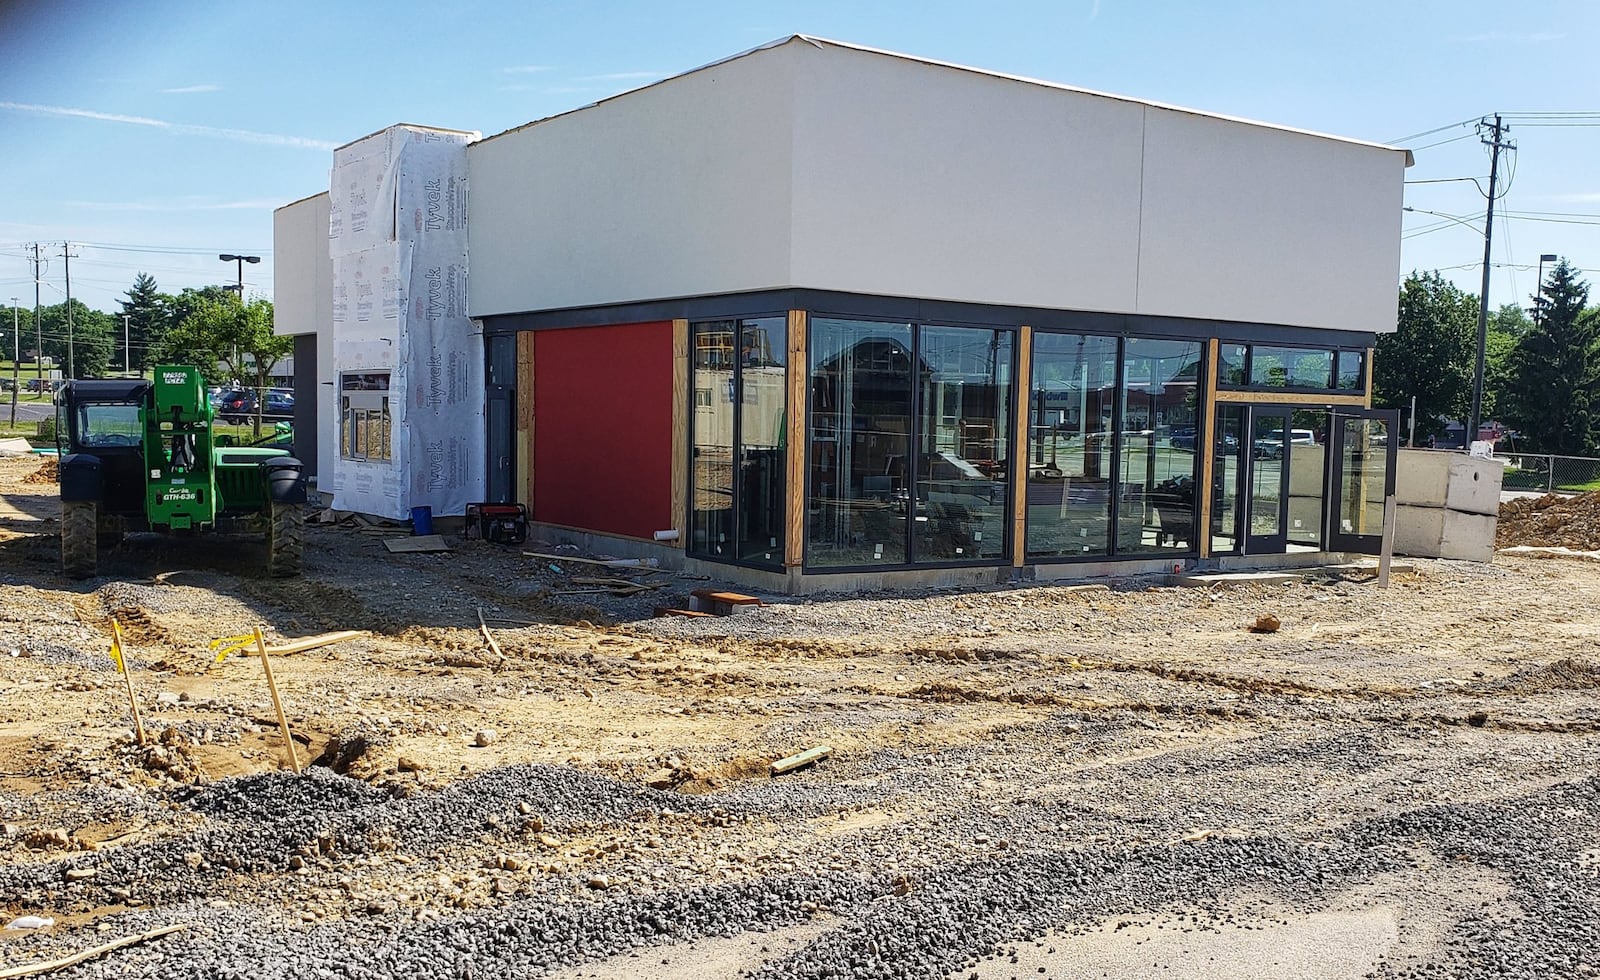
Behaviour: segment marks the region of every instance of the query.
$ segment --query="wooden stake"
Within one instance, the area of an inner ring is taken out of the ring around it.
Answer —
[[[293,770],[297,775],[301,773],[301,769],[287,719],[284,712],[271,668],[269,657],[261,629],[258,625],[252,632],[258,649],[272,699]]]
[[[114,638],[113,642],[114,658],[120,670],[125,683],[125,687],[136,732],[137,744],[143,747],[147,742],[127,664],[126,654],[123,647],[119,624],[114,618],[112,621]]]
[[[16,980],[66,969],[88,960],[121,948],[154,939],[186,928],[185,924],[175,924],[115,940],[63,958],[20,967],[16,967],[0,970],[0,980]]]
[[[487,644],[494,654],[502,660],[505,660],[505,655],[491,633],[488,627],[481,607],[477,607],[477,614],[480,624],[480,631]]]
[[[1379,559],[1378,586],[1386,589],[1389,585],[1397,512],[1397,498],[1393,493],[1386,497],[1384,519]]]

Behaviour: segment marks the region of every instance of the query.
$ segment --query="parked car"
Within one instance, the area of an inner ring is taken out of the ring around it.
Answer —
[[[215,401],[217,414],[230,424],[240,424],[255,413],[257,405],[257,399],[254,393],[244,389],[230,389],[222,392]]]
[[[1268,437],[1255,440],[1253,454],[1256,459],[1282,459],[1284,449],[1281,431]],[[1290,445],[1314,445],[1316,441],[1314,431],[1306,429],[1290,429],[1289,441]]]
[[[293,416],[294,396],[292,392],[285,389],[270,389],[267,393],[263,402],[262,416],[275,419],[282,418],[289,418]]]

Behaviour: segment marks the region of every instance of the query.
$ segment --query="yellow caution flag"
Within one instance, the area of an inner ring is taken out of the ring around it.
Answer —
[[[212,641],[208,644],[208,648],[215,654],[213,665],[222,663],[231,654],[253,644],[255,639],[252,633],[244,635],[220,638]]]
[[[122,642],[119,625],[114,618],[112,622],[113,630],[113,639],[109,655],[111,660],[120,671],[126,671],[123,659]]]

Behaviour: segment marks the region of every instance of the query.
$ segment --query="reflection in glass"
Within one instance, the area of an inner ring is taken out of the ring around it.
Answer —
[[[1252,426],[1252,463],[1250,483],[1249,535],[1253,538],[1270,538],[1282,535],[1282,485],[1288,445],[1288,434],[1285,427],[1286,414],[1256,414]]]
[[[693,413],[691,425],[692,459],[692,491],[689,550],[694,555],[781,566],[784,552],[785,424],[787,325],[784,316],[696,323],[691,326]]]
[[[1387,462],[1388,425],[1382,419],[1342,419],[1343,432],[1342,463],[1339,512],[1336,516],[1340,532],[1347,535],[1380,535],[1382,531]]]
[[[1117,554],[1184,552],[1195,550],[1195,481],[1197,458],[1191,440],[1189,451],[1175,451],[1170,444],[1174,435],[1195,433],[1202,344],[1170,340],[1128,339],[1123,357],[1122,436],[1117,472],[1119,476],[1116,550]]]
[[[912,412],[912,327],[908,324],[814,318],[809,323],[809,498],[807,502],[806,563],[811,566],[839,566],[904,563],[907,559],[908,462]]]
[[[1212,538],[1211,550],[1213,554],[1238,553],[1240,549],[1238,518],[1239,483],[1241,472],[1241,447],[1248,445],[1249,440],[1244,437],[1244,405],[1217,405],[1216,437],[1213,446],[1213,473]]]
[[[918,338],[918,440],[913,549],[916,562],[945,562],[979,558],[997,559],[1005,554],[1007,503],[1007,473],[1012,338],[1009,332],[969,328],[922,326]]]
[[[1253,386],[1328,389],[1332,381],[1332,350],[1258,346],[1252,348],[1250,362],[1250,381]]]
[[[1366,386],[1365,351],[1338,351],[1336,387],[1341,390],[1364,391]]]
[[[1067,334],[1035,333],[1029,399],[1029,453],[1027,495],[1027,556],[1041,557],[1109,554],[1110,548],[1110,508],[1112,492],[1110,460],[1118,346],[1116,338]]]
[[[1327,433],[1329,413],[1325,410],[1296,409],[1292,414],[1291,441],[1289,447],[1289,520],[1286,537],[1291,551],[1320,550],[1322,545],[1324,518],[1324,489]],[[1315,441],[1307,441],[1304,437],[1309,432]]]
[[[1248,380],[1246,369],[1249,346],[1241,344],[1222,342],[1219,346],[1218,384],[1224,387],[1244,387]]]
[[[785,316],[740,321],[738,377],[740,411],[738,469],[738,558],[759,564],[782,565],[785,527],[787,324]]]

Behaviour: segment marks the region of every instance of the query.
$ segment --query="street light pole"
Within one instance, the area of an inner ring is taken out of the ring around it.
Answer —
[[[245,263],[257,264],[261,261],[260,256],[224,253],[218,256],[220,261],[236,261],[237,271],[237,291],[241,312],[244,305],[243,300],[243,289],[242,268]],[[235,367],[239,369],[242,376],[241,354],[239,350],[236,346],[235,353]],[[242,377],[237,380],[243,381]]]

